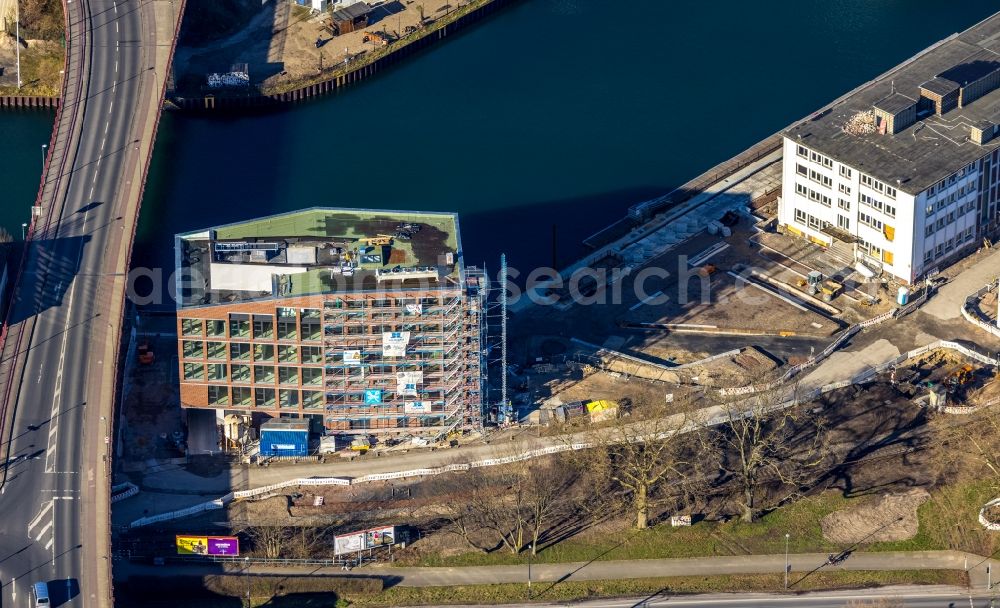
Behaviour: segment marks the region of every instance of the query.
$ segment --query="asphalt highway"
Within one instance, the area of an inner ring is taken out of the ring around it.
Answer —
[[[61,185],[42,198],[43,216],[28,247],[24,270],[12,305],[10,338],[23,326],[18,359],[23,362],[21,372],[13,375],[6,424],[3,439],[6,480],[0,492],[0,577],[2,606],[28,606],[30,585],[41,580],[49,583],[53,606],[98,606],[107,603],[97,595],[98,547],[93,508],[102,470],[97,454],[105,440],[100,426],[93,423],[98,404],[86,403],[93,382],[101,382],[102,366],[115,366],[115,361],[102,361],[108,325],[109,298],[104,277],[113,239],[121,239],[121,217],[128,201],[122,195],[130,152],[136,149],[133,127],[140,103],[139,86],[147,61],[143,56],[139,0],[66,0],[70,27],[68,56],[83,45],[81,61],[70,66],[81,83],[77,100],[68,93],[60,120],[76,119],[72,136],[57,146],[43,181]]]

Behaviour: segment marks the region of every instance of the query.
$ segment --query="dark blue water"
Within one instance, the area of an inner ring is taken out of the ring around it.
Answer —
[[[31,206],[36,199],[43,162],[41,146],[49,143],[55,112],[34,110],[0,112],[0,227],[16,239],[21,238],[22,224],[30,221]]]
[[[164,115],[148,186],[135,255],[136,265],[171,265],[173,233],[313,205],[460,211],[467,262],[487,260],[493,268],[501,250],[518,266],[550,263],[552,227],[556,225],[561,263],[578,250],[580,240],[623,215],[629,204],[666,192],[949,34],[966,28],[998,9],[992,0],[965,0],[943,6],[930,0],[839,0],[731,2],[639,0],[624,5],[593,0],[525,0],[347,93],[281,111],[250,117]],[[0,116],[0,156],[31,150],[44,133],[21,134],[13,144],[6,135],[10,117]],[[30,162],[18,162],[22,169],[15,177],[31,184]]]

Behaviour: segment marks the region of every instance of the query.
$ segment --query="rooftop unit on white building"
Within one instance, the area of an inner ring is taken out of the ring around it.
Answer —
[[[884,273],[910,284],[974,251],[985,238],[993,238],[998,229],[998,199],[1000,195],[1000,138],[994,139],[1000,129],[1000,13],[926,51],[849,94],[827,110],[808,118],[784,131],[782,200],[779,205],[779,225],[787,232],[850,255],[868,273]]]

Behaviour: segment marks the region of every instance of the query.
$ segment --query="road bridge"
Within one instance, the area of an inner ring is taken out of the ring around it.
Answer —
[[[1,425],[0,471],[0,605],[27,605],[30,586],[37,581],[49,582],[54,606],[111,606],[110,517],[111,438],[127,274],[140,203],[184,0],[64,0],[66,27],[66,61],[62,97],[27,240],[4,329],[0,373]]]

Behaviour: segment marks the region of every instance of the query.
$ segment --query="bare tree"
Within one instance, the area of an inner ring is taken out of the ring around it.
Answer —
[[[975,420],[968,424],[953,424],[941,434],[949,439],[951,451],[949,455],[952,459],[971,458],[983,468],[993,494],[1000,494],[1000,411],[995,406],[986,409],[975,416]]]
[[[710,436],[722,452],[722,469],[739,484],[738,503],[743,521],[753,522],[762,510],[762,488],[765,483],[783,488],[789,494],[773,502],[780,504],[798,492],[798,482],[804,469],[820,464],[820,449],[825,435],[818,419],[811,419],[799,415],[795,409],[781,404],[786,396],[795,392],[783,387],[759,392],[749,398],[721,406],[724,425]]]
[[[252,526],[244,529],[249,536],[256,551],[262,554],[265,558],[276,559],[283,556],[283,552],[289,537],[289,532],[284,526]]]
[[[576,473],[571,467],[565,466],[563,459],[557,457],[520,461],[489,467],[482,467],[438,478],[439,493],[450,498],[446,503],[445,515],[448,530],[460,536],[472,547],[486,551],[496,547],[503,547],[514,553],[521,552],[529,543],[534,554],[545,531],[558,522],[558,516],[572,509],[572,488]],[[492,546],[484,546],[481,540],[483,536],[491,540]]]
[[[663,494],[675,501],[683,496],[682,488],[697,477],[696,472],[704,461],[703,443],[694,436],[702,431],[683,414],[670,414],[664,407],[638,402],[632,409],[633,415],[616,417],[609,426],[596,429],[589,434],[589,441],[596,447],[585,456],[597,471],[601,472],[611,484],[623,493],[635,518],[635,529],[648,528],[652,509],[664,498]]]

